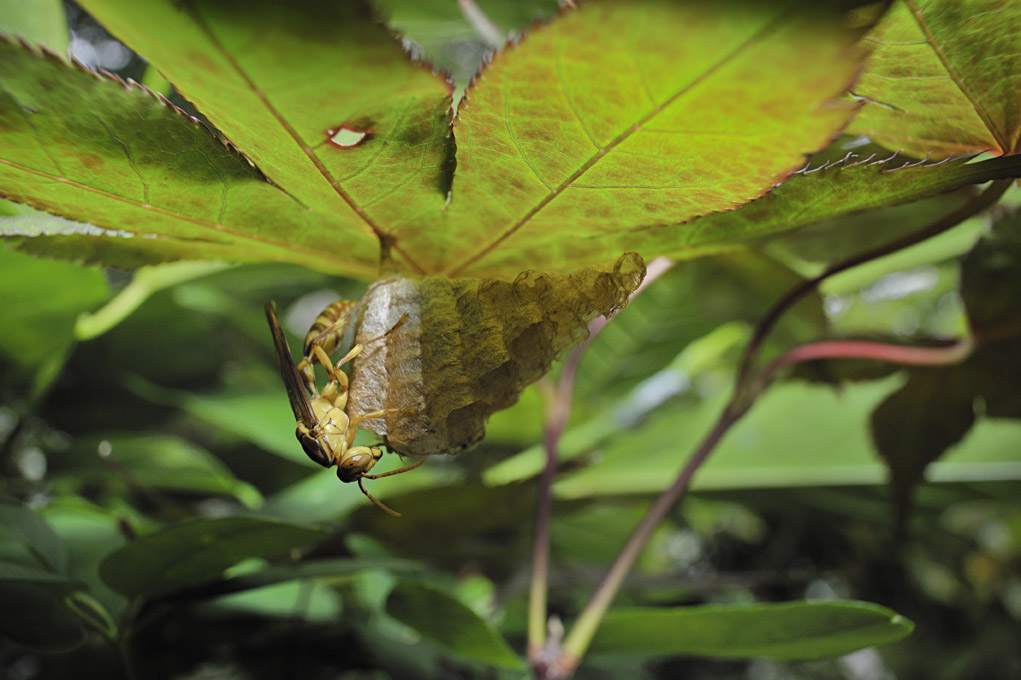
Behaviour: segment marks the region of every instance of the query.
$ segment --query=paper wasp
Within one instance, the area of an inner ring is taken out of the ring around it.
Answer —
[[[340,301],[327,307],[313,325],[305,341],[302,361],[296,365],[276,315],[274,302],[266,302],[265,307],[280,371],[297,424],[296,436],[306,454],[314,461],[325,467],[336,465],[339,479],[344,482],[357,481],[361,490],[378,508],[395,517],[401,516],[365,490],[363,480],[381,478],[405,472],[424,463],[424,457],[414,464],[388,472],[374,475],[368,474],[384,452],[379,446],[354,446],[356,428],[362,420],[385,417],[386,411],[349,415],[346,411],[348,396],[348,377],[340,368],[359,354],[363,346],[357,344],[334,365],[329,355],[339,347],[357,303],[352,301]],[[319,363],[326,371],[328,381],[321,391],[316,387],[314,364]]]

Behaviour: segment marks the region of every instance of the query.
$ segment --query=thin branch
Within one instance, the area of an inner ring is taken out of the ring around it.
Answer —
[[[918,347],[868,341],[846,340],[833,340],[810,343],[796,347],[770,362],[762,371],[760,383],[768,382],[783,368],[799,363],[829,358],[850,358],[865,359],[904,365],[931,366],[944,366],[964,361],[971,353],[975,343],[969,338],[962,338],[944,346],[930,347]]]
[[[543,677],[551,663],[560,654],[560,636],[553,636],[547,641],[547,602],[550,528],[552,516],[552,485],[557,463],[559,441],[569,419],[572,408],[574,383],[580,363],[588,347],[609,321],[604,315],[590,321],[588,338],[568,354],[555,387],[547,379],[540,383],[547,406],[544,442],[546,460],[539,483],[528,616],[528,653],[529,659],[538,676]],[[632,295],[631,300],[673,266],[673,262],[663,257],[654,259],[647,267],[646,277]],[[553,630],[563,630],[558,625],[550,622]]]
[[[550,679],[570,677],[583,655],[624,579],[653,532],[669,511],[686,491],[694,475],[732,425],[743,415],[743,411],[735,410],[733,401],[721,414],[715,425],[685,464],[674,483],[660,495],[631,535],[565,640],[563,650],[550,675]]]
[[[825,280],[844,271],[903,249],[945,232],[996,203],[1015,180],[1009,178],[991,182],[985,190],[954,211],[918,231],[906,235],[889,243],[870,250],[839,263],[833,264],[820,274],[804,281],[790,290],[765,314],[756,326],[745,352],[736,382],[738,386],[745,385],[765,340],[783,313],[803,297],[813,291]]]

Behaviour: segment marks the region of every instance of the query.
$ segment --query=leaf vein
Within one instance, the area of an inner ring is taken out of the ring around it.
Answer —
[[[576,184],[572,185],[567,189],[588,189],[629,190],[635,189],[650,190],[668,190],[685,189],[704,188],[718,186],[720,182],[711,182],[707,183],[703,183],[676,185],[586,185]]]
[[[1012,151],[1001,132],[993,123],[990,115],[965,80],[957,71],[951,63],[943,48],[936,39],[928,22],[923,15],[924,8],[919,8],[914,0],[905,0],[905,4],[910,9],[925,37],[943,66],[964,95],[972,104],[976,112],[999,145],[1002,152],[1006,153]]]
[[[37,127],[31,119],[27,112],[26,107],[22,105],[12,91],[0,83],[0,89],[10,97],[28,126],[40,149],[50,160],[60,175],[66,175],[58,159],[50,153],[48,146],[44,143]]]
[[[298,253],[302,253],[314,256],[332,264],[343,262],[348,264],[353,261],[341,260],[318,249],[313,249],[271,239],[246,231],[240,231],[222,225],[168,210],[83,184],[65,177],[30,168],[6,159],[0,159],[0,165],[6,165],[16,170],[54,181],[119,202],[169,217],[245,239],[251,240]],[[167,234],[168,238],[182,238]]]
[[[788,17],[784,15],[780,15],[765,25],[712,64],[705,68],[703,72],[672,94],[661,104],[656,106],[648,113],[609,142],[573,173],[516,221],[486,245],[444,273],[456,277],[468,267],[483,258],[527,224],[565,189],[571,185],[604,157],[610,151],[628,139],[645,125],[697,86],[705,81],[751,46],[773,33],[777,22]]]
[[[393,241],[382,228],[377,225],[362,209],[332,175],[312,149],[269,100],[268,96],[254,82],[233,56],[224,46],[209,27],[189,5],[190,14],[194,22],[207,37],[211,44],[231,66],[249,89],[263,105],[276,122],[292,139],[332,188],[370,229],[382,243],[387,242],[395,252],[399,253],[414,271],[421,272],[421,267],[401,249]]]
[[[602,151],[603,147],[598,142],[582,118],[574,102],[568,92],[567,87],[566,80],[563,73],[563,65],[562,54],[558,40],[555,47],[555,56],[554,60],[557,83],[562,95],[570,110],[585,134],[593,145],[598,151]]]
[[[143,200],[145,204],[149,204],[149,186],[136,164],[127,143],[118,137],[102,117],[96,114],[96,118],[106,131],[110,138],[121,147],[127,159],[129,164],[141,183],[143,188]]]
[[[510,115],[509,102],[506,94],[505,79],[503,88],[504,92],[504,119],[508,135],[513,143],[518,153],[521,158],[536,177],[550,192],[554,189],[551,186],[542,176],[528,158],[517,139],[514,133]]]

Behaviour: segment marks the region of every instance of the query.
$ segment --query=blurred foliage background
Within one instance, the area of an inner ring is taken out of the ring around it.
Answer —
[[[84,267],[0,251],[0,453],[0,602],[0,672],[4,678],[110,678],[122,673],[129,653],[136,678],[313,678],[520,677],[520,670],[493,670],[485,643],[438,645],[399,620],[393,594],[440,593],[437,620],[461,606],[490,622],[519,649],[523,646],[535,480],[541,464],[543,405],[539,390],[531,388],[517,406],[492,418],[484,444],[460,456],[432,458],[416,472],[376,482],[369,488],[405,516],[394,521],[307,459],[297,444],[261,306],[274,298],[295,341],[328,301],[359,296],[365,285],[283,265],[235,266],[181,263],[127,272]],[[818,663],[595,656],[586,660],[577,677],[796,678],[1021,678],[1021,581],[1020,424],[986,418],[928,472],[929,481],[918,490],[906,542],[894,540],[893,507],[869,432],[870,411],[906,379],[899,371],[854,371],[818,365],[773,388],[732,432],[696,479],[695,492],[658,531],[616,603],[650,605],[850,598],[881,603],[916,621],[916,632],[897,644]],[[953,195],[803,229],[757,248],[678,265],[648,289],[597,337],[582,361],[555,494],[550,607],[566,620],[575,615],[645,508],[669,481],[718,413],[731,388],[736,361],[753,322],[800,277],[941,213]],[[959,336],[966,328],[959,288],[959,260],[989,226],[981,217],[943,236],[838,276],[789,314],[774,337],[776,348],[825,335]],[[454,2],[393,3],[390,23],[463,85],[496,40],[467,23]],[[138,535],[200,518],[235,522],[207,541],[227,551],[252,517],[285,523],[231,554],[226,578],[202,579],[210,565],[138,564],[124,550]],[[70,51],[87,63],[168,87],[72,4],[48,3],[70,21]],[[555,10],[555,2],[478,2],[501,31],[519,30]],[[133,586],[147,603],[109,587],[148,570],[166,576],[158,593],[141,580]],[[861,150],[866,140],[843,138],[815,162]],[[1016,210],[1021,194],[1015,187],[1000,210]],[[31,214],[19,205],[1,204],[0,215]],[[10,585],[30,572],[33,589]],[[55,592],[77,617],[52,604]],[[130,645],[118,627],[130,621]]]

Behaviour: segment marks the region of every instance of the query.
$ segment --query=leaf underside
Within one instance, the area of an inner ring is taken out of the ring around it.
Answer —
[[[862,57],[854,30],[843,27],[834,15],[788,3],[750,4],[740,12],[710,4],[594,2],[568,12],[503,52],[476,80],[450,131],[448,83],[409,61],[399,45],[357,2],[326,10],[318,3],[154,2],[90,0],[85,8],[160,70],[246,157],[140,89],[111,83],[10,45],[4,47],[2,119],[15,135],[0,162],[1,191],[14,199],[103,229],[150,235],[155,243],[125,248],[120,261],[158,260],[163,244],[175,257],[288,261],[366,279],[378,273],[381,252],[411,272],[511,276],[525,269],[565,269],[616,258],[644,227],[643,255],[710,250],[692,244],[693,218],[746,204],[782,180],[845,125],[855,106],[835,100],[853,80]],[[24,249],[64,251],[88,237],[11,236]],[[100,261],[120,245],[108,232],[86,259]]]
[[[0,120],[10,143],[0,159],[0,193],[82,224],[72,234],[27,236],[16,226],[0,225],[0,236],[27,252],[125,266],[177,259],[276,260],[366,279],[396,267],[416,273],[510,277],[525,269],[570,269],[611,259],[632,248],[646,256],[693,257],[821,219],[920,198],[966,184],[1019,174],[1017,158],[986,165],[957,161],[895,170],[901,163],[844,163],[792,176],[807,154],[827,143],[852,117],[857,104],[837,99],[854,82],[864,54],[845,18],[799,2],[750,3],[740,11],[707,3],[596,1],[567,12],[505,50],[476,78],[451,127],[449,83],[409,59],[399,44],[360,1],[326,8],[311,0],[277,3],[87,0],[85,8],[152,63],[232,142],[228,144],[145,91],[82,72],[5,42],[0,70]],[[954,28],[952,3],[938,3],[915,12],[910,3],[898,4],[871,35],[867,78],[855,89],[867,112],[853,126],[887,143],[906,135],[908,151],[947,153],[992,148],[1007,152],[1018,146],[1017,82],[1009,49],[1016,9],[989,0],[968,4],[986,33]],[[901,44],[906,31],[923,32],[921,43]],[[996,68],[974,56],[1005,53]],[[978,11],[989,4],[1002,25]],[[779,184],[766,198],[736,211]],[[946,126],[930,134],[918,126]]]
[[[867,135],[893,149],[903,149],[916,156],[931,154],[938,157],[973,151],[996,150],[1002,153],[1018,153],[1021,142],[1021,51],[1018,47],[1018,36],[1021,31],[1021,5],[1011,0],[947,0],[923,3],[918,0],[899,0],[865,41],[873,50],[854,93],[866,103],[849,130]]]

